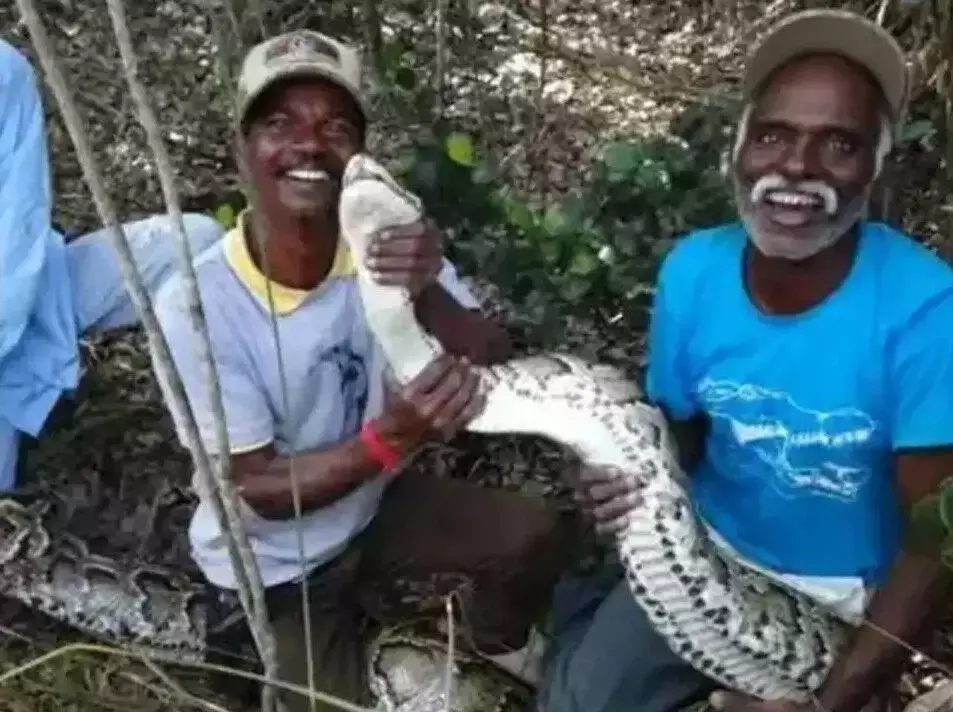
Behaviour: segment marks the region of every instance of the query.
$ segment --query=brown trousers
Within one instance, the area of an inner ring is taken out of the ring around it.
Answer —
[[[385,493],[376,519],[340,558],[308,577],[314,683],[317,690],[356,704],[369,704],[363,634],[366,621],[386,622],[405,613],[399,607],[383,610],[377,605],[378,593],[398,580],[427,581],[436,575],[452,574],[474,583],[457,594],[463,614],[460,619],[471,640],[483,653],[498,654],[525,646],[531,626],[548,610],[551,591],[569,558],[576,531],[574,516],[560,513],[552,502],[517,494],[414,473],[396,478]],[[290,583],[268,589],[266,597],[277,640],[280,678],[306,688],[309,682],[300,583]],[[302,695],[285,692],[282,698],[288,712],[311,712],[311,701]],[[337,709],[328,705],[316,704],[320,712]],[[434,601],[437,611],[444,610],[441,596]],[[400,592],[392,592],[391,597],[400,599]]]

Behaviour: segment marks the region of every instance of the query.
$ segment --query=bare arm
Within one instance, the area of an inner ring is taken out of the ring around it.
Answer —
[[[451,356],[445,356],[430,365],[402,393],[391,398],[384,413],[374,421],[378,434],[397,452],[407,453],[440,433],[451,433],[469,420],[483,404],[477,392],[477,377]],[[311,452],[297,453],[294,458],[295,473],[302,512],[329,505],[382,473],[382,468],[358,435],[339,444]],[[294,517],[295,509],[290,457],[279,455],[271,445],[246,453],[233,455],[231,459],[235,480],[245,501],[263,518],[286,519]]]
[[[329,505],[381,473],[381,467],[368,452],[357,436],[341,444],[317,451],[295,454],[294,469],[299,489],[302,512]],[[294,516],[295,510],[291,484],[291,458],[279,455],[270,444],[262,449],[231,456],[232,470],[241,496],[261,516],[268,519],[288,519]]]
[[[927,632],[934,628],[946,611],[953,585],[953,573],[936,557],[913,551],[908,548],[900,553],[883,585],[874,596],[867,610],[867,618],[872,626],[862,626],[844,653],[840,655],[820,691],[820,701],[824,709],[834,712],[858,712],[884,683],[895,681],[909,655],[909,648],[894,641],[899,640],[913,646],[921,644]],[[953,449],[940,449],[932,451],[897,453],[895,461],[899,491],[907,512],[921,499],[935,492],[943,480],[953,474]]]
[[[505,361],[513,355],[513,346],[506,331],[476,310],[469,309],[460,304],[443,286],[436,282],[423,290],[415,302],[415,312],[422,325],[441,342],[447,350],[458,356],[465,356],[476,364],[487,364]]]

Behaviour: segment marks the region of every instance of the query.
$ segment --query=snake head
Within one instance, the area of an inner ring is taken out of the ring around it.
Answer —
[[[411,224],[420,221],[423,216],[423,206],[419,198],[402,187],[382,165],[365,153],[357,153],[349,159],[342,176],[342,188],[339,200],[338,213],[341,235],[356,256],[362,257],[371,238],[385,229]]]
[[[342,179],[342,190],[348,188],[350,185],[365,181],[376,181],[384,184],[394,193],[396,197],[409,203],[419,213],[423,213],[423,205],[421,200],[415,195],[406,189],[385,169],[383,165],[366,153],[360,152],[351,157],[345,167]]]

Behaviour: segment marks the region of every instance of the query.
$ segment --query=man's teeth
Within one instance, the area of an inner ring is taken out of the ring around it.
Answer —
[[[799,192],[787,191],[769,191],[765,196],[764,200],[769,203],[785,206],[794,207],[798,207],[815,208],[823,206],[823,200],[818,196]]]
[[[300,169],[292,169],[287,172],[286,175],[291,178],[298,180],[315,182],[324,181],[329,179],[328,173],[322,170]]]

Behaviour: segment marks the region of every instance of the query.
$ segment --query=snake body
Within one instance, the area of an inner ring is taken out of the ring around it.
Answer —
[[[9,497],[0,500],[0,594],[16,600],[94,638],[172,660],[197,662],[204,659],[209,596],[204,586],[166,569],[141,565],[126,567],[111,559],[91,553],[83,539],[65,532],[52,533],[47,519],[52,505],[47,499],[25,502]]]
[[[619,467],[641,492],[643,501],[615,542],[633,596],[671,649],[703,673],[726,686],[760,698],[805,701],[822,682],[851,626],[805,597],[720,554],[693,513],[667,424],[661,412],[648,404],[637,386],[612,367],[590,364],[569,355],[555,353],[516,359],[478,370],[487,405],[466,429],[475,433],[536,435],[570,448],[584,462]],[[367,322],[398,381],[407,384],[444,350],[417,322],[409,293],[403,288],[377,284],[363,259],[372,236],[382,230],[416,222],[423,216],[421,201],[401,186],[374,158],[362,153],[351,158],[343,175],[339,209],[341,234],[354,255],[360,292]]]
[[[29,498],[10,496],[0,498],[0,596],[10,598],[96,640],[175,664],[205,662],[217,634],[243,621],[244,616],[236,596],[213,588],[172,567],[127,562],[92,552],[84,539],[62,528],[55,497]],[[435,634],[386,624],[370,639],[367,652],[368,676],[378,711],[385,712],[446,712],[442,702],[447,661],[446,644]],[[457,652],[454,657],[454,682],[449,712],[519,712],[531,695],[530,686],[481,658]],[[399,580],[389,582],[400,589],[401,606],[422,615],[433,609],[446,582],[404,582]],[[378,607],[385,610],[388,591],[372,592],[371,598],[382,597]],[[227,646],[235,645],[231,635]]]

